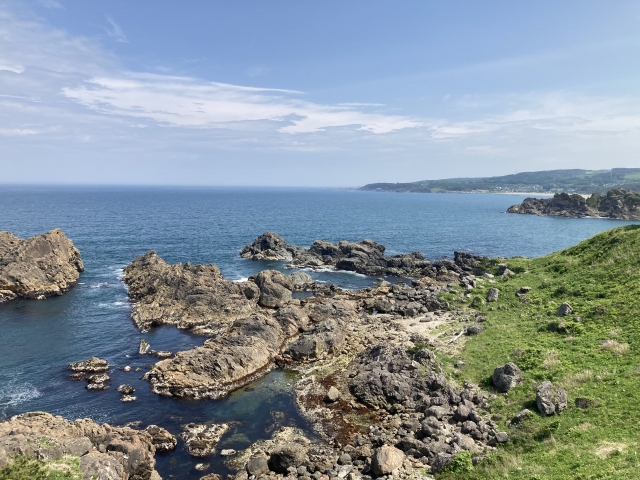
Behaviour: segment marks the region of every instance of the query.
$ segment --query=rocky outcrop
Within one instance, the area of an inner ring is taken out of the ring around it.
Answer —
[[[155,447],[157,452],[163,452],[163,453],[175,450],[177,444],[177,440],[175,436],[165,429],[156,425],[149,425],[143,430],[151,436],[151,440]]]
[[[260,312],[246,318],[237,320],[227,332],[215,338],[207,340],[203,346],[177,353],[175,357],[156,363],[144,378],[151,382],[153,392],[161,395],[185,398],[219,398],[269,372],[293,338],[300,336],[287,350],[287,357],[301,361],[333,353],[344,339],[343,329],[349,321],[354,319],[356,312],[349,302],[328,299],[310,304],[306,307],[286,306],[272,316]]]
[[[87,478],[134,480],[161,480],[155,469],[155,448],[149,434],[126,427],[117,428],[107,424],[99,425],[88,419],[77,420],[70,422],[61,417],[42,412],[31,412],[13,417],[7,421],[0,423],[0,469],[12,462],[15,455],[26,455],[47,463],[50,469],[69,468],[60,459],[71,457],[79,458],[79,471]]]
[[[192,456],[202,458],[210,456],[215,452],[215,448],[224,434],[229,430],[230,425],[226,423],[220,424],[191,424],[182,425],[183,431],[180,436],[184,440],[188,453]]]
[[[170,325],[208,335],[214,335],[226,331],[234,321],[248,316],[254,312],[260,296],[260,290],[254,282],[234,282],[225,280],[217,267],[213,265],[193,265],[189,263],[183,264],[169,265],[154,252],[150,251],[134,260],[124,271],[124,280],[128,286],[129,297],[135,302],[131,316],[138,329],[146,330],[155,325]]]
[[[508,208],[507,213],[530,214],[544,216],[577,217],[598,217],[631,220],[640,220],[640,193],[633,192],[622,189],[612,189],[604,196],[594,192],[587,200],[582,195],[562,193],[555,194],[552,198],[546,199],[526,198],[521,205],[514,205]]]
[[[392,446],[384,445],[376,450],[372,458],[371,467],[373,473],[379,476],[391,474],[394,470],[398,470],[403,464],[405,456],[402,451]]]
[[[0,303],[18,298],[42,299],[52,296],[60,295],[76,284],[80,274],[84,268],[79,252],[74,246],[72,241],[58,228],[47,233],[26,239],[21,239],[6,231],[0,232]]]
[[[281,236],[273,232],[265,232],[250,244],[244,247],[240,254],[242,258],[247,258],[253,260],[280,261],[290,261],[298,254],[304,252],[304,248],[288,244]]]
[[[185,398],[219,398],[268,372],[273,366],[274,359],[281,351],[286,339],[284,332],[276,319],[260,314],[255,314],[249,317],[236,320],[228,331],[214,339],[208,340],[203,346],[177,353],[175,357],[158,362],[144,377],[151,382],[153,392],[161,395]]]
[[[358,242],[341,241],[336,244],[322,240],[315,240],[309,250],[301,247],[289,245],[283,238],[272,232],[266,232],[250,244],[244,247],[240,254],[244,258],[256,260],[281,260],[290,261],[289,267],[298,268],[332,268],[360,273],[373,276],[390,275],[401,276],[423,276],[432,271],[432,265],[418,252],[402,255],[384,256],[385,247],[369,239]]]
[[[258,302],[259,305],[266,308],[279,308],[283,306],[292,299],[292,291],[294,287],[294,283],[290,277],[285,275],[278,271],[270,270],[261,271],[257,276],[251,278],[257,285],[260,290],[260,294]]]

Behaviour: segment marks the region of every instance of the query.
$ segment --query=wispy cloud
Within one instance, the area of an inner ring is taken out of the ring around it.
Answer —
[[[129,42],[121,27],[117,24],[115,22],[110,16],[107,16],[106,19],[110,26],[106,27],[107,34],[118,42],[125,43]]]
[[[301,100],[291,96],[299,92],[283,90],[257,88],[202,81],[198,79],[147,74],[143,75],[131,74],[123,78],[96,77],[77,87],[66,87],[62,90],[65,96],[100,113],[151,119],[162,124],[177,127],[220,128],[231,128],[234,122],[276,122],[278,132],[291,134],[317,132],[333,127],[353,127],[358,130],[381,134],[392,132],[400,129],[419,127],[420,122],[407,117],[364,112],[340,105],[324,105]]]

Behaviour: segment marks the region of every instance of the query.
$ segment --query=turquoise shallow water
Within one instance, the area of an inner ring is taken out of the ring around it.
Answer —
[[[182,350],[203,343],[203,338],[166,327],[141,334],[132,325],[126,290],[120,279],[122,268],[136,256],[154,248],[167,262],[215,263],[228,279],[243,279],[265,268],[280,268],[283,264],[246,261],[237,256],[241,248],[267,229],[278,232],[291,243],[308,246],[319,237],[331,241],[373,239],[387,246],[388,254],[422,251],[429,259],[438,259],[459,249],[492,256],[537,256],[570,246],[601,231],[631,222],[596,219],[565,219],[503,214],[507,207],[525,197],[500,195],[394,194],[334,190],[286,189],[70,188],[0,187],[0,228],[25,238],[60,226],[82,253],[85,269],[79,285],[61,297],[40,301],[18,301],[0,306],[0,418],[27,411],[44,410],[70,418],[90,417],[97,421],[118,424],[139,420],[146,424],[157,423],[179,434],[180,424],[195,421],[238,421],[230,435],[221,443],[220,448],[242,448],[251,442],[269,435],[275,424],[307,425],[297,413],[290,391],[293,380],[283,372],[276,372],[224,400],[185,402],[153,396],[139,373],[125,373],[116,369],[126,365],[145,367],[153,359],[136,355],[139,338],[146,338],[155,350]],[[67,363],[95,356],[107,359],[115,367],[111,389],[104,392],[87,392],[83,383],[68,380]],[[198,478],[203,474],[193,469],[197,462],[186,455],[180,444],[176,453],[158,458],[158,468],[164,478]],[[348,273],[320,272],[312,274],[319,280],[354,288],[370,285],[373,279]],[[125,382],[136,386],[138,401],[122,405],[114,387]],[[219,456],[210,458],[212,472],[223,469]]]

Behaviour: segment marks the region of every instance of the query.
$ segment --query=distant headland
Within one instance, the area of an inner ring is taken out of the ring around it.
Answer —
[[[533,172],[523,172],[510,175],[490,177],[466,178],[457,178],[434,180],[425,180],[407,183],[374,183],[363,186],[358,190],[387,192],[428,193],[509,193],[538,194],[563,192],[580,194],[605,193],[613,188],[621,188],[631,191],[640,192],[640,168],[615,168],[608,170],[593,170],[575,169],[553,170]]]

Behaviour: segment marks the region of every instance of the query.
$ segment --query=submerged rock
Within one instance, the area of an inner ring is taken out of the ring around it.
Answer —
[[[216,265],[199,265],[183,264],[169,265],[154,252],[150,251],[134,260],[124,271],[124,280],[128,286],[129,297],[136,302],[130,315],[137,327],[142,330],[147,330],[154,325],[171,325],[201,333],[211,335],[223,332],[236,320],[247,316],[255,311],[260,293],[258,286],[253,282],[233,282],[224,279]]]
[[[0,303],[18,298],[43,299],[50,296],[60,295],[76,284],[80,273],[85,270],[79,252],[59,228],[46,233],[26,239],[21,239],[6,231],[0,232]]]
[[[64,456],[79,457],[79,468],[86,478],[94,478],[152,480],[159,480],[160,476],[155,470],[155,448],[148,434],[126,427],[113,427],[107,424],[99,425],[88,419],[77,420],[70,422],[61,417],[42,412],[29,412],[0,423],[0,469],[12,462],[13,457],[17,455],[27,455],[48,463],[50,469],[55,470],[59,460]]]

